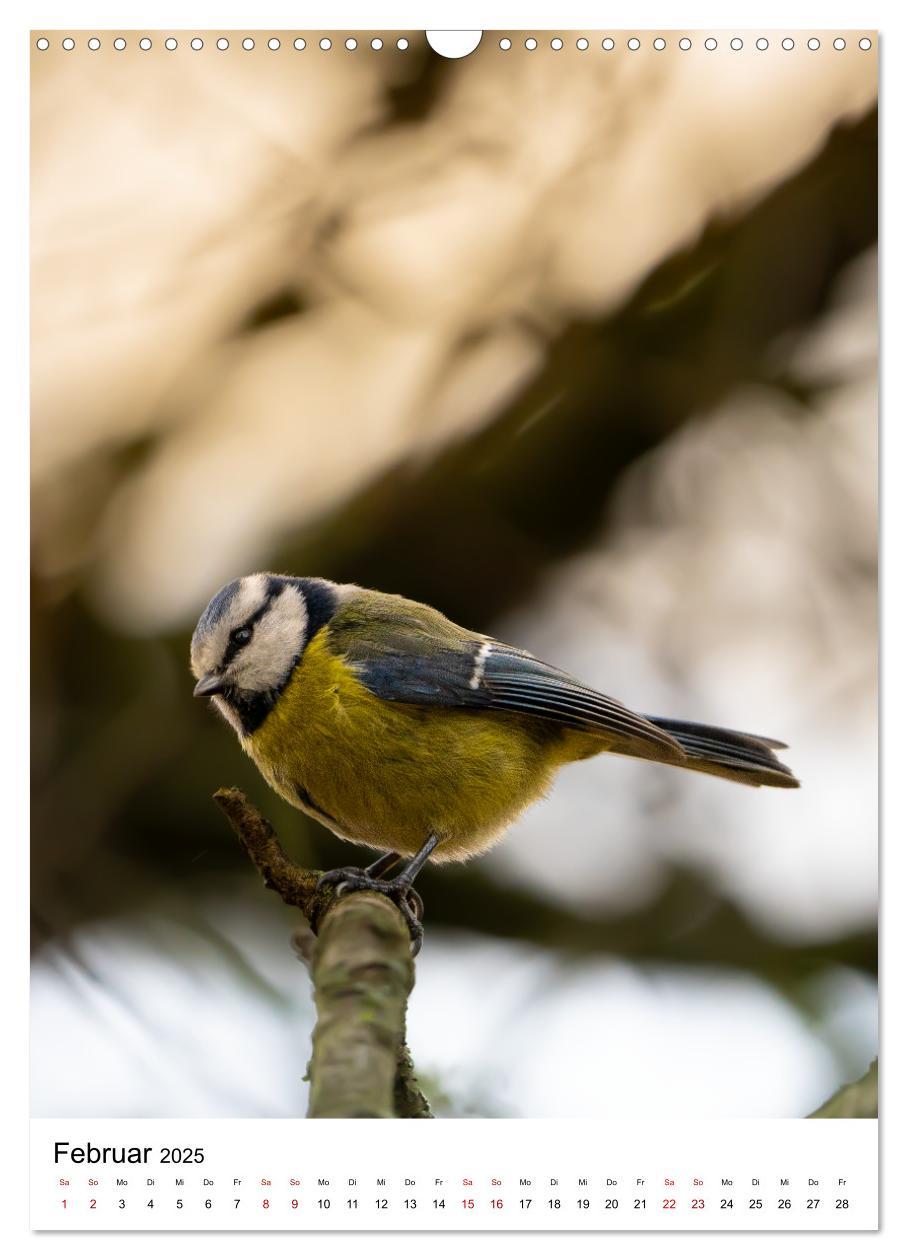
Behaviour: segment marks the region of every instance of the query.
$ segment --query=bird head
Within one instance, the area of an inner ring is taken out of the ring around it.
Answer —
[[[244,735],[262,721],[287,682],[305,646],[310,619],[305,580],[262,572],[237,579],[222,588],[210,601],[198,623],[191,641],[190,665],[197,682],[193,694],[197,697],[211,697],[223,715]]]

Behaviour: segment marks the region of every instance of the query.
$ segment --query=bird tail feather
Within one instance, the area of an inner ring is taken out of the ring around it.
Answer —
[[[788,747],[780,741],[733,730],[690,722],[646,715],[649,721],[674,738],[684,751],[686,758],[683,767],[753,786],[769,786],[795,788],[801,786],[792,771],[777,758],[776,751]]]

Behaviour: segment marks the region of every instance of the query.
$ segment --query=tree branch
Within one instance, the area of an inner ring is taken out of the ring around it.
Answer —
[[[397,1072],[394,1087],[395,1111],[398,1116],[404,1118],[434,1118],[430,1106],[417,1080],[411,1055],[407,1046],[404,1042],[400,1047],[398,1054]]]
[[[390,1117],[394,1115],[394,1087],[403,1040],[407,998],[415,980],[409,932],[399,910],[386,898],[374,893],[362,892],[343,897],[325,918],[315,946],[312,969],[318,1015],[310,1071],[309,1117]]]
[[[413,1074],[412,1060],[404,1042],[407,999],[416,979],[408,928],[397,907],[385,897],[369,892],[354,892],[339,898],[333,888],[318,889],[319,871],[301,869],[285,854],[271,825],[237,788],[221,788],[213,796],[268,888],[277,892],[284,902],[301,910],[316,938],[311,951],[297,943],[297,950],[308,964],[314,987],[317,1017],[308,1075],[310,1083],[309,1117],[431,1117],[431,1112]]]
[[[808,1117],[821,1119],[836,1118],[878,1118],[878,1060],[873,1060],[866,1074],[857,1081],[844,1085],[823,1104]]]
[[[238,788],[219,788],[212,798],[225,815],[251,860],[262,876],[266,887],[277,892],[285,903],[300,908],[314,930],[319,919],[334,899],[332,889],[318,890],[317,883],[321,872],[303,869],[295,864],[284,851],[270,822],[253,806]]]

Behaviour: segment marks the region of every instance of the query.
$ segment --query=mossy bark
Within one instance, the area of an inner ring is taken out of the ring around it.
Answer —
[[[367,891],[344,896],[324,917],[313,952],[312,973],[318,1015],[310,1067],[309,1117],[391,1117],[395,1115],[395,1084],[403,1038],[407,1000],[415,979],[408,931],[399,912],[386,898]]]
[[[394,1100],[395,1114],[402,1118],[434,1118],[430,1105],[418,1082],[410,1052],[405,1042],[400,1048],[398,1055],[397,1073],[394,1086]]]

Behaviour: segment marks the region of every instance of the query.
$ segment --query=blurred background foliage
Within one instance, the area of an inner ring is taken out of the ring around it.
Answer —
[[[35,54],[33,69],[33,1106],[38,1115],[301,1115],[311,1004],[286,938],[293,919],[261,889],[209,799],[219,784],[238,784],[264,809],[299,862],[325,868],[356,859],[350,848],[272,796],[225,727],[191,696],[187,642],[199,611],[222,582],[257,568],[328,576],[423,598],[463,624],[512,639],[642,710],[712,721],[785,738],[805,786],[796,799],[610,758],[572,769],[487,861],[425,873],[428,934],[411,1011],[410,1046],[447,1114],[806,1114],[867,1066],[876,1049],[876,79],[872,53],[731,54],[575,51],[502,54],[491,36],[462,64],[439,59],[414,32],[408,50],[297,52],[285,32],[279,54],[115,53]]]

